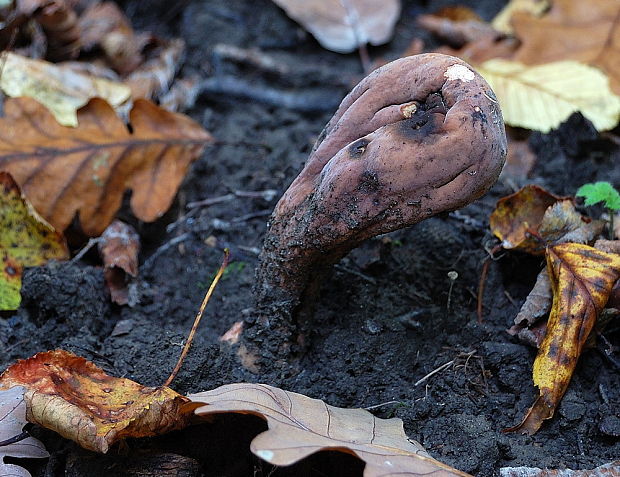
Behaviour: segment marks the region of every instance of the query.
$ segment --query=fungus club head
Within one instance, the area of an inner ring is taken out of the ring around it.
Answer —
[[[424,54],[397,60],[378,69],[365,78],[347,95],[319,138],[304,168],[277,204],[265,242],[258,274],[259,282],[267,282],[291,291],[292,302],[309,287],[313,268],[330,266],[365,239],[411,225],[440,212],[461,208],[484,194],[496,180],[502,168],[506,153],[505,131],[498,102],[486,81],[464,62],[454,57],[437,54]]]

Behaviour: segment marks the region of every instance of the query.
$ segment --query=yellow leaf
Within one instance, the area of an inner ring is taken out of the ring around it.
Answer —
[[[526,415],[522,423],[508,430],[518,430],[528,434],[533,434],[539,429],[543,421],[552,417],[556,408],[567,388],[584,345],[598,317],[605,306],[615,282],[620,278],[620,255],[601,251],[590,246],[574,243],[565,243],[547,248],[547,267],[551,280],[553,292],[553,303],[547,326],[547,331],[539,349],[533,368],[533,382],[539,389],[539,396]]]
[[[500,103],[505,123],[511,125],[546,132],[556,127],[573,113],[579,111],[594,124],[598,131],[613,129],[620,119],[620,98],[611,91],[608,77],[598,69],[575,61],[561,61],[534,66],[529,66],[513,61],[501,59],[491,59],[478,66],[477,70],[487,81],[496,93]]]
[[[23,386],[26,390],[24,397],[26,404],[26,417],[28,421],[53,430],[87,449],[105,453],[113,443],[128,437],[141,437],[157,435],[176,429],[185,428],[192,416],[192,412],[197,406],[168,387],[146,387],[128,379],[109,376],[90,361],[62,349],[37,354],[29,359],[19,361],[7,369],[0,377],[0,389],[7,389],[16,386]]]
[[[36,266],[41,265],[52,259],[62,260],[68,258],[68,251],[63,236],[37,214],[28,201],[23,197],[19,188],[9,173],[0,171],[0,310],[13,310],[19,306],[21,299],[20,294],[22,269],[26,266]]]
[[[3,54],[0,60],[2,67],[0,79],[0,87],[9,97],[20,97],[25,96],[33,98],[48,108],[60,124],[73,127],[77,126],[77,110],[88,102],[90,98],[98,97],[104,99],[114,107],[121,105],[130,97],[131,91],[129,87],[120,83],[79,73],[61,64],[55,64],[41,60],[30,59],[13,53],[8,52]]]

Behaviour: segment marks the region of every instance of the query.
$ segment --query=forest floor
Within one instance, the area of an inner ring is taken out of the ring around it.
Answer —
[[[301,169],[314,141],[346,93],[363,75],[359,57],[328,52],[269,0],[202,1],[169,2],[128,0],[122,4],[136,28],[186,40],[188,50],[183,72],[246,85],[235,95],[204,91],[189,114],[211,132],[217,140],[192,167],[170,212],[154,224],[139,224],[127,211],[120,215],[138,228],[142,242],[140,274],[133,284],[134,306],[112,306],[104,286],[102,270],[95,252],[78,261],[30,269],[25,274],[21,309],[0,319],[0,368],[41,351],[63,347],[91,360],[111,374],[149,385],[161,385],[173,368],[200,302],[222,259],[223,247],[231,248],[234,260],[212,298],[188,358],[172,387],[180,393],[192,393],[239,381],[261,382],[298,392],[340,407],[371,407],[377,416],[402,418],[407,435],[421,442],[435,458],[466,472],[483,477],[497,475],[501,466],[592,468],[620,457],[620,440],[609,432],[610,426],[620,427],[620,397],[618,351],[610,360],[602,347],[585,350],[557,414],[532,437],[501,431],[518,423],[537,395],[531,378],[535,351],[506,333],[544,262],[509,251],[491,263],[486,281],[483,322],[478,324],[476,313],[478,283],[487,248],[495,244],[487,223],[497,199],[515,191],[501,181],[484,197],[462,210],[427,220],[411,228],[370,240],[341,261],[324,285],[317,307],[309,349],[298,364],[254,374],[246,371],[218,338],[235,323],[252,313],[254,270],[269,216],[277,199]],[[211,423],[158,438],[131,441],[122,449],[101,457],[42,430],[36,431],[53,455],[38,475],[84,477],[139,474],[128,472],[175,454],[191,458],[186,475],[229,476],[270,475],[360,475],[363,464],[349,456],[324,453],[292,468],[274,470],[249,453],[248,442],[266,426],[259,418],[222,416]],[[619,146],[601,138],[583,117],[576,115],[550,134],[533,133],[529,140],[538,160],[526,183],[536,183],[559,195],[573,195],[581,184],[601,179],[620,184]],[[415,16],[454,2],[405,2],[394,38],[387,46],[370,48],[371,58],[396,59],[416,36],[433,46],[433,39],[415,27]],[[274,58],[282,70],[270,72],[218,56],[217,44],[259,49]],[[203,207],[188,208],[186,204],[236,191],[276,191],[257,198],[239,197]],[[503,1],[460,1],[487,19],[494,17]],[[611,345],[620,348],[620,329],[617,325],[604,335]],[[446,363],[451,363],[424,381],[419,380]],[[454,283],[447,277],[450,270],[459,273]]]

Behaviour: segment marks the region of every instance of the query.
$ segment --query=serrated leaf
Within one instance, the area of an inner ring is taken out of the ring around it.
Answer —
[[[605,207],[614,210],[620,210],[620,193],[608,182],[603,181],[590,184],[584,184],[576,191],[576,196],[581,197],[585,197],[584,205],[589,206],[594,205],[600,202],[604,202]]]
[[[18,308],[21,301],[20,291],[23,267],[43,265],[51,259],[62,260],[67,259],[69,255],[67,247],[63,236],[55,231],[53,227],[40,217],[22,194],[18,186],[9,173],[0,171],[0,310],[13,310]]]
[[[547,132],[556,127],[575,112],[581,112],[600,131],[612,129],[620,119],[620,98],[611,91],[608,77],[598,69],[575,61],[561,61],[532,66],[513,61],[501,59],[491,59],[478,66],[477,70],[484,77],[494,90],[500,102],[505,123],[514,126]]]
[[[253,453],[267,462],[281,466],[289,465],[322,450],[330,450],[352,453],[366,462],[364,477],[374,477],[395,475],[424,476],[464,476],[468,475],[431,458],[420,444],[406,437],[401,419],[379,419],[363,409],[344,409],[331,406],[319,400],[263,384],[238,383],[222,386],[213,390],[188,396],[193,402],[206,404],[195,411],[198,416],[206,416],[210,414],[235,412],[245,414],[254,414],[267,420],[269,429],[255,437],[250,446]]]
[[[0,77],[0,87],[5,94],[10,97],[30,97],[38,101],[49,109],[60,124],[74,127],[78,125],[77,110],[88,102],[90,98],[98,97],[104,99],[114,107],[119,106],[129,99],[132,90],[126,85],[121,83],[76,72],[69,67],[40,60],[31,59],[9,52],[0,55],[0,63],[2,67]]]

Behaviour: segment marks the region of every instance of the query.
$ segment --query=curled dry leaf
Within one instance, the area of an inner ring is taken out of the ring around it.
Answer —
[[[146,61],[130,74],[126,77],[125,82],[131,89],[133,98],[140,98],[155,99],[168,92],[173,81],[175,75],[182,62],[185,49],[185,44],[183,40],[179,39],[175,39],[166,42],[162,42],[161,46],[154,52],[151,58]]]
[[[34,18],[41,26],[45,34],[47,45],[46,58],[54,62],[77,58],[80,50],[80,30],[77,19],[77,15],[73,8],[73,3],[68,0],[49,0],[45,1],[37,0],[20,0],[18,4],[20,8],[34,13]]]
[[[94,99],[78,111],[79,127],[73,128],[61,127],[46,109],[30,98],[9,99],[5,105],[5,117],[0,119],[0,168],[11,172],[37,210],[58,230],[63,230],[71,223],[77,211],[84,232],[90,236],[100,235],[113,218],[120,205],[124,191],[132,188],[131,207],[137,217],[145,221],[153,221],[162,215],[169,207],[190,163],[198,157],[211,137],[201,126],[185,116],[168,112],[145,100],[136,100],[130,114],[131,132],[104,100]]]
[[[447,43],[451,46],[456,48],[461,47],[465,44],[488,38],[497,39],[502,35],[490,25],[478,17],[472,11],[470,15],[453,15],[454,9],[447,10],[447,13],[445,9],[433,14],[421,15],[417,17],[416,21],[419,26],[432,33]],[[456,11],[460,12],[469,10],[463,8]]]
[[[544,268],[538,275],[534,286],[528,295],[518,314],[514,320],[515,326],[509,330],[509,333],[514,334],[520,333],[524,326],[531,326],[551,310],[553,298],[551,282],[549,276],[547,268]]]
[[[610,79],[612,91],[620,95],[620,64],[617,60],[620,55],[620,23],[618,19],[620,12],[620,2],[613,0],[592,0],[585,2],[570,0],[553,0],[550,10],[541,17],[523,12],[516,12],[512,17],[512,24],[516,36],[521,40],[522,44],[513,60],[528,64],[544,64],[562,60],[573,60],[592,65],[602,69]]]
[[[127,276],[136,277],[138,273],[138,255],[140,248],[140,238],[134,228],[120,220],[116,220],[106,228],[101,237],[98,248],[104,264],[104,276],[111,294],[111,298],[113,302],[120,305],[128,304]]]
[[[68,126],[77,126],[77,109],[85,105],[91,98],[98,97],[104,99],[114,107],[118,107],[129,99],[132,91],[129,87],[121,83],[80,73],[70,67],[50,63],[46,61],[30,59],[10,52],[5,52],[0,59],[3,64],[2,73],[0,77],[0,87],[7,96],[14,97],[28,96],[35,99],[49,109],[60,124]]]
[[[298,22],[312,34],[324,48],[341,53],[348,53],[360,46],[369,43],[375,45],[386,43],[391,38],[394,26],[400,14],[400,0],[384,0],[380,2],[373,0],[272,0],[279,6],[293,19]]]
[[[620,278],[620,255],[607,253],[586,245],[573,243],[558,244],[547,248],[547,266],[553,290],[553,303],[547,326],[547,332],[538,352],[533,369],[534,384],[539,388],[539,396],[520,424],[507,430],[533,434],[539,429],[543,421],[552,417],[556,407],[566,390],[583,347],[598,317],[605,306],[615,282]]]
[[[26,404],[24,400],[24,394],[26,389],[22,387],[16,386],[6,390],[0,390],[0,442],[6,441],[21,434],[23,427],[27,424],[26,415]],[[27,437],[26,439],[7,445],[0,447],[0,475],[4,477],[29,477],[32,475],[25,469],[16,465],[4,463],[3,458],[7,456],[18,458],[44,458],[49,457],[49,453],[45,449],[42,443],[33,437]]]
[[[500,469],[500,477],[612,477],[620,475],[620,459],[613,462],[599,466],[593,469],[583,470],[561,469],[544,469],[529,467],[508,467]]]
[[[367,411],[360,409],[344,409],[331,406],[322,401],[262,384],[230,384],[205,392],[189,395],[192,402],[204,404],[194,412],[200,416],[232,412],[257,415],[267,421],[269,429],[255,437],[250,446],[252,453],[269,463],[280,466],[290,465],[323,449],[351,453],[366,462],[364,477],[396,475],[464,476],[468,475],[431,458],[418,442],[409,440],[405,434],[401,420],[395,418],[386,420],[377,418]]]
[[[113,443],[128,437],[143,437],[161,434],[187,425],[196,406],[186,398],[166,387],[146,387],[127,379],[111,377],[92,363],[67,351],[57,350],[37,354],[29,359],[19,361],[7,369],[0,377],[0,390],[21,385],[28,390],[24,394],[27,420],[52,430],[88,449],[105,453]]]
[[[573,113],[579,111],[600,131],[614,128],[620,119],[620,97],[611,91],[608,77],[598,69],[576,61],[558,61],[532,66],[516,61],[496,58],[485,61],[477,66],[480,73],[489,83],[496,93],[501,105],[506,124],[546,132],[558,126]]]
[[[20,291],[23,267],[43,265],[51,259],[62,260],[67,259],[69,255],[67,247],[63,236],[37,214],[26,198],[22,196],[20,189],[9,173],[0,171],[0,310],[12,310],[17,309],[21,301]]]
[[[490,217],[490,226],[492,231],[502,242],[502,246],[506,249],[512,249],[516,248],[534,254],[544,254],[544,244],[533,238],[531,232],[535,233],[540,225],[547,208],[563,198],[555,195],[536,185],[527,185],[515,193],[500,199]]]

